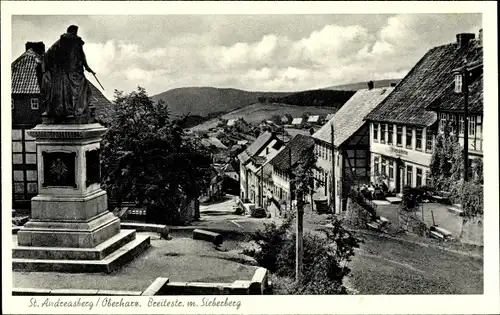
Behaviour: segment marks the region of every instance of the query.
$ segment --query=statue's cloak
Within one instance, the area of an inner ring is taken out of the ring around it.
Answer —
[[[43,62],[42,93],[44,97],[45,116],[52,119],[56,122],[67,122],[75,120],[81,123],[86,123],[90,119],[89,106],[91,94],[90,86],[84,75],[84,70],[87,66],[83,47],[84,43],[82,39],[76,35],[67,33],[62,35],[58,41],[46,52]]]

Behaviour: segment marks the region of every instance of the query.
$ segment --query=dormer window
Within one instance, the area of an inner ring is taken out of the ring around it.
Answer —
[[[460,74],[456,74],[455,77],[455,93],[461,93],[462,91],[462,75]]]
[[[32,98],[31,101],[31,109],[34,110],[38,110],[39,108],[39,99],[37,98]]]

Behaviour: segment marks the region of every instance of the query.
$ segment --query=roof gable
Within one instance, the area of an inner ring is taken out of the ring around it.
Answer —
[[[12,73],[11,78],[11,94],[40,94],[40,89],[37,77],[37,67],[41,62],[41,56],[36,53],[33,49],[28,49],[18,58],[11,64]]]
[[[249,146],[241,153],[238,155],[238,159],[239,159],[241,163],[245,163],[252,157],[259,153],[274,137],[273,133],[268,132],[264,132]]]
[[[317,131],[312,137],[319,140],[329,143],[331,143],[331,124],[334,123],[335,143],[336,148],[341,145],[347,140],[365,123],[364,118],[371,111],[387,97],[389,96],[394,89],[393,87],[389,87],[385,88],[379,88],[358,90],[333,116],[330,120]]]
[[[482,47],[478,45],[476,41],[472,41],[458,50],[456,44],[449,44],[436,47],[428,51],[423,57],[411,70],[388,97],[367,116],[366,119],[376,121],[382,121],[391,123],[412,124],[426,126],[432,125],[437,119],[436,113],[428,111],[425,109],[437,97],[442,94],[453,80],[454,76],[452,70],[463,65],[464,59],[472,62],[482,58]]]

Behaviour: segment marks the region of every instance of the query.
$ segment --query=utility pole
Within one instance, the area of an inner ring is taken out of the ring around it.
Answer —
[[[464,181],[467,182],[468,180],[469,161],[468,158],[468,130],[469,126],[468,115],[468,79],[467,66],[467,62],[468,61],[464,60],[464,64],[462,70],[462,92],[464,99],[464,152],[463,150],[464,156]]]
[[[331,196],[332,214],[334,214],[336,210],[336,190],[335,169],[336,167],[335,162],[334,137],[334,124],[332,120],[331,127],[331,144],[332,164],[332,177],[331,192]]]

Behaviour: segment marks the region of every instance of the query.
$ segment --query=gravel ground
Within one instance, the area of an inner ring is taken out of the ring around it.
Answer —
[[[483,261],[479,259],[448,253],[433,248],[399,242],[369,235],[362,235],[364,242],[360,247],[350,265],[352,269],[352,274],[349,281],[360,294],[483,294]]]
[[[143,291],[158,277],[168,277],[170,281],[189,282],[232,282],[236,280],[246,280],[251,279],[256,267],[248,265],[252,261],[242,264],[237,261],[244,261],[245,256],[237,254],[234,250],[226,252],[217,251],[212,244],[202,241],[193,240],[186,237],[174,238],[168,241],[159,239],[157,234],[150,233],[152,246],[144,253],[121,269],[110,274],[74,274],[50,272],[13,272],[13,286],[25,288],[78,289],[99,289]],[[230,250],[237,246],[230,241],[226,241],[224,246]]]

